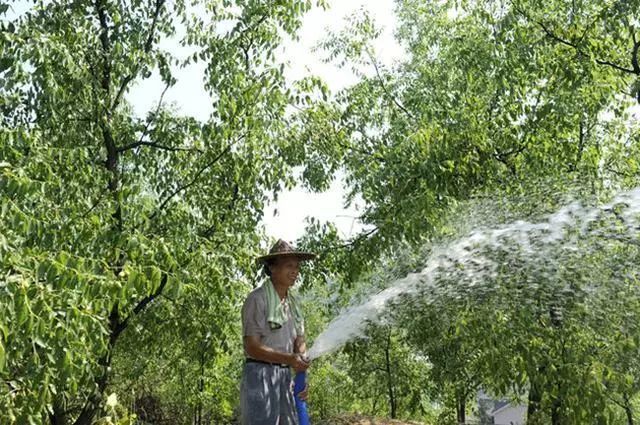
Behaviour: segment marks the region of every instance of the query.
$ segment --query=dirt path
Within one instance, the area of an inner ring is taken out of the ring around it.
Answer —
[[[375,418],[367,417],[356,415],[351,415],[347,416],[343,416],[329,419],[324,421],[318,422],[318,425],[422,425],[417,422],[405,422],[397,420],[393,420],[381,418]]]

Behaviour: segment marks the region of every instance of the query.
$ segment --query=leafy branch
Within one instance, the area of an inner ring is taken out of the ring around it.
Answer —
[[[122,320],[119,320],[112,331],[111,338],[115,341],[122,332],[127,326],[131,318],[142,312],[150,303],[161,295],[168,281],[168,273],[163,271],[160,283],[156,289],[156,290],[142,298],[135,306],[130,314]]]
[[[203,153],[203,151],[199,149],[190,147],[176,147],[163,145],[155,142],[143,141],[138,141],[125,146],[118,148],[118,152],[122,152],[142,146],[146,146],[169,151],[186,151]]]
[[[406,115],[413,120],[415,120],[415,116],[394,96],[390,92],[381,74],[378,63],[373,55],[370,51],[367,51],[367,54],[373,66],[379,83],[383,91],[388,99]]]
[[[532,22],[541,28],[547,37],[559,43],[572,48],[574,48],[579,55],[590,56],[582,50],[579,44],[563,38],[554,32],[547,24],[542,21],[536,20],[532,18],[523,10],[514,4],[512,3],[516,12],[531,22]],[[611,67],[621,72],[636,75],[640,75],[640,68],[638,65],[638,50],[640,46],[633,35],[634,44],[632,54],[632,60],[633,68],[627,68],[608,60],[594,58],[594,60],[597,64]],[[584,33],[581,39],[584,37]]]
[[[155,4],[155,8],[150,29],[144,44],[143,52],[147,54],[150,52],[152,47],[156,29],[162,8],[166,0],[156,0]],[[137,75],[140,69],[141,62],[138,62],[133,71],[124,78],[117,93],[111,108],[113,110],[118,106],[129,84]]]
[[[244,137],[244,134],[232,142],[223,150],[216,156],[210,161],[203,166],[198,170],[193,178],[188,182],[180,186],[170,193],[160,204],[157,210],[152,213],[149,218],[151,220],[157,216],[157,214],[165,209],[167,204],[177,195],[181,192],[189,188],[197,183],[201,175],[209,168],[219,161],[222,157],[228,153],[236,142]]]

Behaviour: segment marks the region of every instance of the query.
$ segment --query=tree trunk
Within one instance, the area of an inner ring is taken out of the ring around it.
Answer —
[[[391,349],[391,331],[387,335],[387,343],[385,349],[385,356],[386,368],[388,391],[389,402],[390,408],[390,415],[392,419],[397,419],[397,404],[394,391],[393,378],[391,368],[390,347]]]
[[[543,394],[543,390],[540,385],[535,378],[533,379],[530,378],[530,387],[528,396],[527,417],[527,423],[532,423],[535,419],[536,414],[540,411]],[[545,368],[543,367],[537,371],[543,373]]]
[[[107,351],[98,362],[101,368],[100,374],[96,380],[96,384],[97,390],[92,393],[88,398],[79,416],[74,423],[74,425],[91,425],[95,416],[98,411],[101,399],[107,384],[110,365],[111,365],[111,355],[116,342],[119,336],[126,326],[126,323],[121,322],[120,319],[118,304],[116,302],[109,316],[109,322],[110,336]]]
[[[457,423],[463,425],[466,423],[466,397],[462,394],[457,397],[456,404],[456,409]]]
[[[98,363],[101,368],[100,374],[96,380],[96,389],[88,398],[81,412],[73,425],[90,425],[99,408],[99,404],[106,386],[108,378],[108,372],[111,362],[111,353],[116,340],[121,332],[119,318],[120,320],[117,301],[109,315],[110,337],[106,352]],[[123,232],[123,221],[121,205],[119,198],[119,185],[120,181],[118,169],[119,156],[111,125],[111,111],[108,107],[99,123],[102,133],[107,155],[105,165],[111,175],[108,184],[108,189],[114,199],[115,209],[112,215],[115,222],[115,227],[118,232]],[[110,49],[107,3],[103,0],[95,2],[96,13],[100,24],[100,38],[102,58],[102,76],[100,84],[109,106],[111,99],[111,77]],[[116,273],[122,268],[122,254],[117,254],[112,265]]]
[[[102,358],[100,362],[103,370],[101,376],[96,380],[97,389],[87,400],[84,407],[79,416],[74,423],[74,425],[91,425],[95,416],[99,409],[99,405],[102,398],[102,395],[106,387],[108,375],[107,370],[111,362],[110,353]]]
[[[197,405],[197,425],[202,425],[203,421],[203,409],[202,402],[204,390],[204,378],[205,356],[205,350],[203,349],[200,360],[200,374],[199,378],[198,387],[199,395]]]
[[[554,425],[561,425],[562,421],[561,419],[560,408],[560,402],[556,399],[551,407],[551,424]]]
[[[624,408],[627,419],[627,425],[632,425],[634,424],[632,407],[629,399],[629,395],[625,393],[626,394],[623,394],[625,402],[625,406]]]
[[[563,412],[564,390],[562,385],[559,381],[557,384],[558,394],[556,398],[553,401],[551,408],[551,425],[561,425],[564,423]]]
[[[53,413],[49,415],[51,425],[67,425],[67,415],[64,409],[64,405],[60,396],[55,397],[53,404]]]

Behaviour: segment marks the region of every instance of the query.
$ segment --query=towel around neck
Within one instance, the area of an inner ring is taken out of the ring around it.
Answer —
[[[281,328],[288,319],[285,309],[284,303],[281,300],[273,284],[270,280],[266,280],[262,285],[265,289],[267,306],[267,320],[271,329]],[[304,321],[300,307],[297,299],[293,294],[291,290],[288,290],[286,300],[292,313],[297,335],[304,335]]]

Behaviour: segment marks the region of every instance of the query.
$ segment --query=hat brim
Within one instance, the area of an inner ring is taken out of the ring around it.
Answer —
[[[262,256],[257,258],[256,261],[261,262],[265,262],[277,258],[293,257],[297,258],[301,261],[307,261],[315,259],[317,257],[316,254],[311,253],[307,252],[295,251],[291,251],[289,252],[275,253]]]

